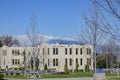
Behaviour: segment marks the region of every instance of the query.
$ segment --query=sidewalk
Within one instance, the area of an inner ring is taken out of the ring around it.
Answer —
[[[38,80],[93,80],[93,78],[52,78],[50,79],[35,79]],[[32,79],[6,79],[9,80],[34,80]]]

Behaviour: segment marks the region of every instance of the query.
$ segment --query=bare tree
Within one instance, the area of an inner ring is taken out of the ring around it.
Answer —
[[[105,17],[104,18],[105,22],[103,28],[103,30],[113,36],[116,40],[120,42],[120,26],[119,28],[120,22],[120,8],[119,10],[120,6],[120,0],[95,0],[98,6],[100,6],[102,10],[106,11],[111,18],[111,20],[116,20],[114,24],[112,23],[108,20],[107,19],[106,17]],[[103,12],[104,17],[105,16],[105,14],[107,14]]]
[[[116,62],[116,57],[117,49],[119,48],[117,44],[116,43],[115,39],[112,37],[111,37],[107,43],[108,44],[105,44],[102,48],[102,55],[103,53],[106,57],[106,68],[111,68],[112,70],[114,66],[115,68]],[[112,71],[111,70],[111,72],[112,72]]]
[[[13,39],[13,37],[8,35],[5,36],[4,34],[3,36],[1,36],[0,40],[1,40],[3,45],[9,46],[9,47],[14,45],[19,46],[20,45],[18,40],[17,39]]]
[[[85,43],[91,44],[93,47],[93,59],[94,63],[92,64],[94,64],[93,68],[94,66],[94,73],[95,71],[94,76],[94,80],[96,79],[96,54],[98,49],[97,48],[98,43],[100,45],[103,40],[104,36],[104,33],[100,30],[101,20],[99,12],[99,9],[94,0],[93,0],[92,4],[93,6],[91,10],[90,8],[89,15],[85,15],[84,18],[85,23],[86,25],[85,30],[82,31],[82,35],[81,36],[82,42],[85,41]]]
[[[38,32],[37,33],[36,27],[37,29],[37,25],[36,21],[37,17],[33,16],[31,17],[30,30],[27,31],[27,35],[31,44],[31,49],[32,47],[31,52],[32,50],[31,56],[30,56],[33,63],[34,79],[35,80],[36,80],[35,74],[36,68],[35,64],[36,66],[36,61],[37,62],[40,62],[36,60],[39,60],[38,57],[40,49],[40,48],[37,46],[41,44],[41,39]],[[40,63],[37,63],[38,64]]]

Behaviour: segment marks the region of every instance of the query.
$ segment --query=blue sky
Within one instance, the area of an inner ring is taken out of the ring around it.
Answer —
[[[27,29],[30,25],[30,19],[32,15],[37,16],[37,30],[38,30],[40,34],[53,36],[62,37],[73,38],[77,37],[78,34],[79,36],[80,31],[84,26],[83,15],[86,10],[87,10],[90,5],[90,1],[88,0],[0,0],[0,34],[5,35],[18,35],[25,34]]]

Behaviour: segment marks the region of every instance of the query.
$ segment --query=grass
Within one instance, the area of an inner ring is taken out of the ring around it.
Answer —
[[[76,73],[63,74],[43,74],[42,73],[41,78],[78,78],[89,77],[93,77],[93,74],[92,73],[80,72],[74,72]],[[23,76],[25,75],[12,75],[10,76],[6,76],[3,78],[10,78],[23,79],[27,79],[27,78]],[[115,78],[116,76],[116,74],[111,74],[107,73],[106,76],[107,78],[108,76],[108,80],[120,80],[120,78]],[[112,79],[112,77],[113,77],[113,78]]]
[[[90,73],[81,72],[77,72],[75,73],[63,74],[45,74],[41,75],[41,78],[74,78],[77,77],[75,78],[80,77],[90,77],[94,76]]]
[[[94,76],[90,73],[80,72],[74,72],[76,73],[63,74],[43,74],[42,73],[41,78],[72,78],[75,77],[73,78],[77,77],[75,78],[80,77],[90,77]],[[5,78],[12,78],[21,79],[25,79],[27,78],[23,76],[25,75],[12,75],[10,76],[5,76]]]
[[[12,78],[21,79],[25,79],[27,78],[23,76],[25,75],[13,75],[7,76],[9,75],[3,77],[6,78]]]
[[[106,80],[120,80],[120,78],[109,78]]]

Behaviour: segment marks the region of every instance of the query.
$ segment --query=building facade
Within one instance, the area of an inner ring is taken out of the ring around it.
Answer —
[[[31,47],[10,47],[4,46],[1,48],[0,55],[1,59],[0,61],[1,69],[17,68],[26,67],[27,69],[32,67],[31,63],[32,64],[33,64],[32,61],[35,56],[35,60],[36,59],[38,65],[38,69],[43,70],[44,70],[46,64],[48,69],[54,69],[60,72],[64,72],[64,67],[66,63],[67,65],[69,70],[73,70],[74,71],[76,67],[76,64],[80,65],[78,67],[79,70],[82,69],[84,70],[85,69],[85,65],[88,64],[91,70],[93,70],[93,50],[92,46],[88,45],[69,44],[61,44],[55,43],[57,44],[50,44],[46,43],[44,44],[38,45],[38,46],[34,48],[35,50]],[[36,51],[38,52],[35,52]]]

